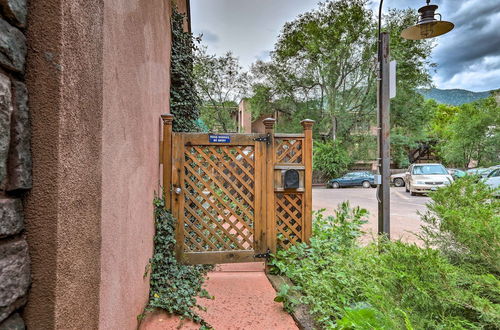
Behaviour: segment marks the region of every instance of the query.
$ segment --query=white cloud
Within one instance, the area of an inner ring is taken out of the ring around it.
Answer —
[[[466,85],[468,90],[479,91],[485,91],[493,89],[496,87],[500,86],[500,56],[494,56],[490,57],[488,56],[483,58],[480,62],[474,63],[464,70],[453,75],[448,79],[444,79],[437,74],[434,78],[435,84],[445,89],[464,88]]]

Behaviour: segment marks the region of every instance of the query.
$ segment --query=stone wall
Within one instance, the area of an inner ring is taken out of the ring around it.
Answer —
[[[31,171],[32,167],[30,144],[30,120],[27,101],[28,97],[24,74],[27,48],[26,43],[25,32],[27,11],[26,0],[0,0],[0,329],[25,329],[24,323],[18,312],[25,305],[30,284],[30,264],[27,244],[24,231],[23,198],[25,193],[31,189],[32,183]]]

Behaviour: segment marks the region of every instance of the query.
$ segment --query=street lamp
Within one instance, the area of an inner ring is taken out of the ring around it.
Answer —
[[[449,32],[454,28],[454,24],[450,22],[441,20],[441,15],[434,12],[438,9],[438,5],[430,5],[430,0],[426,0],[427,5],[422,7],[418,10],[419,14],[420,14],[416,25],[409,27],[402,31],[401,36],[406,39],[413,40],[419,40],[439,36]],[[435,19],[436,15],[439,15],[439,20]]]
[[[378,29],[378,62],[379,66],[378,77],[378,98],[377,102],[378,106],[378,172],[380,176],[380,182],[377,190],[378,210],[378,231],[379,235],[385,235],[390,239],[390,115],[389,110],[390,106],[389,75],[390,60],[389,43],[389,34],[386,32],[381,32],[381,21],[383,0],[381,0],[379,6]],[[418,10],[419,16],[416,25],[409,27],[402,31],[401,36],[406,39],[415,40],[427,39],[441,35],[451,31],[454,27],[453,23],[441,20],[441,15],[435,13],[438,7],[437,5],[430,5],[430,0],[426,0],[427,5],[422,7]],[[435,19],[437,14],[440,20]]]

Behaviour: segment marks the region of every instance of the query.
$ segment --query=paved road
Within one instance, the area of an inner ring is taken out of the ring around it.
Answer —
[[[431,200],[425,196],[410,196],[410,194],[405,192],[405,188],[399,188],[391,187],[391,238],[396,239],[401,239],[408,242],[418,242],[418,239],[412,233],[418,232],[422,223],[417,211],[423,213],[427,209],[425,205]],[[337,205],[343,201],[348,200],[352,206],[359,206],[369,211],[369,223],[365,225],[364,229],[367,233],[367,238],[373,237],[377,230],[377,211],[376,188],[347,188],[335,189],[313,188],[313,209],[316,210],[326,208],[325,214],[333,214]]]

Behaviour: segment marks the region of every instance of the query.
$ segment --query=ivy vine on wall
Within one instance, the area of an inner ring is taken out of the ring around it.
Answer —
[[[175,255],[175,232],[176,220],[169,211],[165,208],[165,200],[158,197],[154,199],[155,217],[154,253],[149,263],[145,275],[150,272],[150,283],[149,302],[145,309],[143,314],[139,315],[139,320],[143,318],[146,313],[159,309],[165,310],[169,313],[179,315],[183,318],[190,319],[201,324],[201,329],[212,329],[195,311],[195,309],[205,309],[197,303],[196,297],[201,297],[213,299],[202,286],[206,273],[214,267],[210,265],[184,265],[178,262]]]
[[[181,13],[174,7],[172,15],[172,40],[171,63],[171,78],[170,101],[170,108],[171,112],[174,116],[173,131],[180,132],[186,132],[199,131],[197,121],[200,115],[198,106],[199,100],[195,87],[195,83],[193,71],[194,51],[196,48],[195,41],[200,41],[189,32],[184,31],[184,25],[185,15]]]

